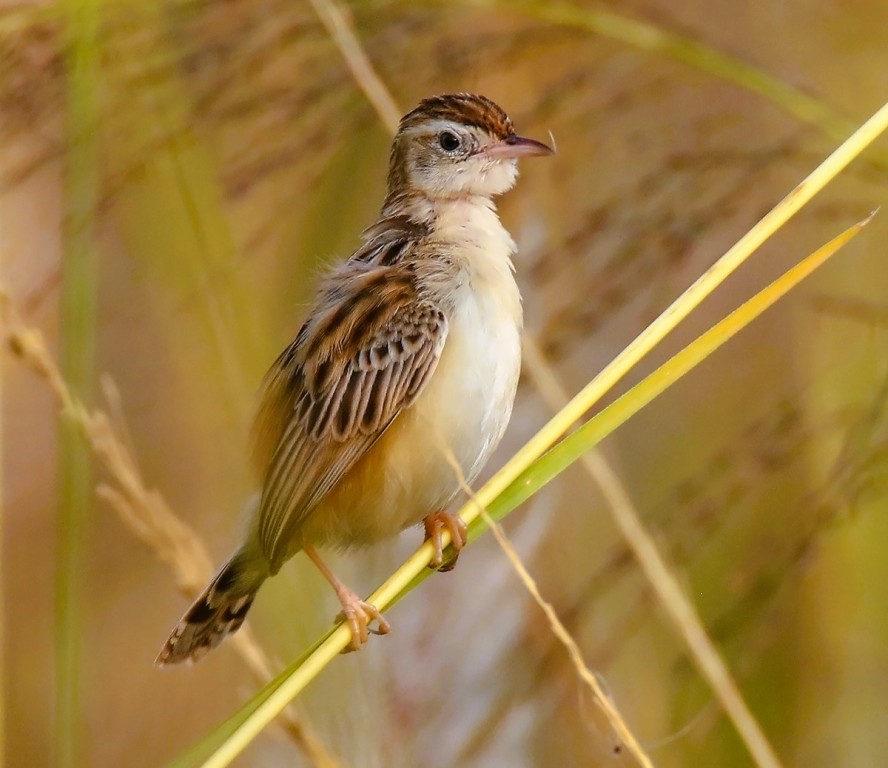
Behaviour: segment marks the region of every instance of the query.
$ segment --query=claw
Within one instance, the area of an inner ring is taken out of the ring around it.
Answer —
[[[425,541],[432,540],[434,548],[434,556],[428,567],[444,572],[452,570],[456,563],[460,552],[467,542],[468,530],[467,526],[461,518],[443,511],[438,511],[429,515],[424,519]],[[441,532],[445,527],[450,534],[451,545],[455,553],[452,558],[445,562],[443,560],[443,546]]]
[[[344,621],[348,624],[352,639],[349,645],[343,652],[357,651],[367,642],[370,633],[379,635],[390,633],[391,626],[375,606],[362,600],[357,594],[338,579],[324,562],[312,546],[303,545],[303,549],[334,589],[343,609],[336,617],[337,622]],[[378,628],[374,630],[369,625],[375,621]]]
[[[343,652],[357,651],[367,642],[370,633],[378,635],[390,633],[391,626],[375,606],[360,599],[358,595],[348,588],[344,586],[337,590],[337,595],[344,609],[336,616],[336,621],[347,621],[352,637],[351,643]],[[378,629],[371,629],[370,624],[375,621]]]

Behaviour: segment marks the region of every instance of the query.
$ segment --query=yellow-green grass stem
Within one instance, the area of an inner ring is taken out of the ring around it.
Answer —
[[[697,306],[760,245],[796,213],[888,127],[888,106],[887,102],[695,282],[528,442],[477,494],[477,503],[487,508],[496,519],[526,498],[528,468],[544,453],[645,355]],[[176,762],[176,766],[203,764],[210,766],[226,766],[276,715],[285,704],[297,695],[350,641],[349,630],[341,625],[325,636],[316,646],[264,688],[244,707],[206,739]],[[427,576],[426,567],[432,556],[431,544],[426,543],[387,581],[370,598],[381,610],[393,603]],[[479,535],[477,507],[473,502],[460,512],[470,525],[470,537]],[[505,493],[512,486],[514,493]]]
[[[865,123],[804,180],[770,211],[731,248],[690,286],[532,438],[478,493],[480,503],[485,506],[558,439],[593,406],[696,307],[758,248],[821,190],[888,127],[888,102]],[[472,513],[466,522],[471,522],[476,515]]]
[[[470,541],[488,528],[478,509],[484,507],[494,520],[499,520],[558,475],[585,453],[748,324],[812,272],[866,225],[867,219],[846,231],[812,254],[672,358],[571,435],[520,472],[488,502],[481,495],[489,496],[489,483],[459,512],[465,520],[472,520],[469,530]],[[350,643],[351,636],[347,626],[340,624],[272,681],[211,735],[174,763],[175,768],[199,765],[209,768],[226,767],[275,717],[295,697]],[[428,566],[433,554],[432,542],[426,542],[368,599],[382,611],[396,603],[430,575]],[[757,757],[761,766],[778,766],[778,762],[766,745]],[[768,744],[761,736],[758,743]]]
[[[98,259],[96,246],[95,215],[99,192],[98,145],[99,104],[98,100],[100,0],[67,0],[65,7],[67,40],[67,104],[66,121],[64,250],[61,270],[60,351],[62,372],[74,392],[87,399],[94,385]],[[57,520],[55,678],[56,705],[55,718],[57,765],[66,768],[82,765],[83,701],[80,664],[83,626],[83,581],[87,525],[93,498],[90,453],[77,426],[64,419],[59,424],[59,494]]]

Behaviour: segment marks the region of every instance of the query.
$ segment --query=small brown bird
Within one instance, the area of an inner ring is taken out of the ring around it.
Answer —
[[[320,557],[315,547],[345,548],[370,544],[421,523],[436,546],[435,566],[442,566],[441,529],[449,530],[456,553],[466,543],[466,524],[444,511],[461,489],[448,455],[456,458],[468,482],[475,478],[501,439],[510,417],[520,369],[521,300],[513,275],[514,242],[499,221],[492,198],[515,185],[517,158],[552,153],[546,144],[516,135],[505,111],[483,96],[460,93],[427,98],[402,118],[391,152],[387,194],[379,220],[364,232],[364,245],[324,279],[304,326],[267,374],[255,428],[256,456],[263,483],[258,509],[245,540],[184,615],[157,657],[160,665],[198,659],[241,625],[262,583],[300,550],[305,552],[333,585],[352,633],[351,649],[361,648],[374,620],[381,634],[391,629],[382,615],[336,578]]]

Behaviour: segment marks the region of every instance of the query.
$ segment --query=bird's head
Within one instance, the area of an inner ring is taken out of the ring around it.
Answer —
[[[462,93],[428,97],[403,117],[392,147],[388,183],[390,200],[405,194],[419,193],[433,200],[475,196],[490,197],[503,193],[512,187],[517,176],[517,159],[521,157],[552,154],[553,150],[541,142],[516,135],[511,120],[499,106],[484,96]]]

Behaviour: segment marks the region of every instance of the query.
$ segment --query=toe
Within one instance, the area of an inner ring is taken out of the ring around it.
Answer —
[[[461,517],[452,515],[448,515],[448,529],[451,534],[451,543],[454,549],[458,552],[468,543],[468,527]]]
[[[351,634],[351,642],[342,652],[359,651],[368,640],[370,634],[388,634],[392,627],[375,606],[356,597],[349,599],[343,606],[343,610],[337,617],[337,621],[346,620]],[[370,625],[375,621],[378,629],[372,629]]]
[[[363,643],[361,628],[361,622],[357,612],[352,605],[344,607],[342,611],[337,615],[335,621],[345,621],[349,629],[351,636],[351,640],[344,652],[359,650]]]
[[[465,522],[459,517],[442,511],[438,511],[427,516],[424,521],[425,533],[425,539],[433,541],[434,551],[433,555],[428,567],[442,571],[449,571],[454,567],[459,553],[468,541],[468,528]],[[443,558],[443,549],[441,531],[445,527],[450,535],[451,545],[455,555],[445,562]]]
[[[374,634],[381,635],[388,634],[391,630],[391,625],[378,610],[376,607],[369,603],[363,603],[365,609],[370,616],[371,620],[375,621],[377,625],[377,629],[370,628],[370,620],[368,620],[368,630]]]
[[[443,563],[443,549],[441,535],[442,522],[440,518],[440,513],[435,513],[424,519],[425,541],[431,541],[434,548],[433,556],[428,567],[436,570]]]

